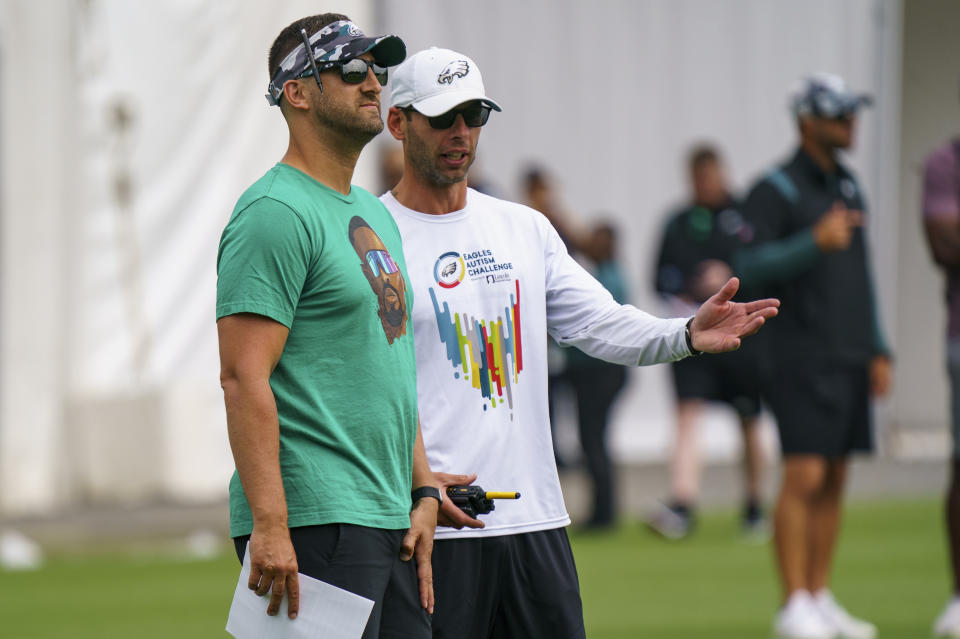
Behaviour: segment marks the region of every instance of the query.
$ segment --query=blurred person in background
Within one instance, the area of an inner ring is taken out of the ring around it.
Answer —
[[[298,571],[374,601],[363,639],[381,636],[429,637],[432,602],[430,551],[441,496],[427,463],[417,422],[416,365],[409,313],[412,302],[398,228],[377,198],[350,183],[362,148],[383,129],[379,97],[388,69],[405,59],[405,46],[397,36],[366,37],[345,15],[332,13],[302,18],[282,30],[269,50],[269,102],[277,105],[289,128],[289,146],[282,160],[242,194],[222,235],[218,257],[217,318],[223,386],[229,436],[237,469],[230,482],[230,528],[239,558],[249,553],[251,569],[248,587],[261,596],[270,593],[266,614],[276,615],[286,594],[292,619],[299,610]]]
[[[418,385],[424,442],[440,483],[449,486],[453,472],[472,471],[483,487],[521,491],[522,500],[502,503],[480,523],[460,511],[459,530],[439,530],[434,553],[434,574],[437,596],[433,627],[435,638],[585,637],[577,573],[565,528],[569,523],[552,451],[546,392],[546,335],[615,364],[638,365],[672,361],[702,351],[724,351],[739,347],[740,337],[752,333],[777,312],[775,299],[737,305],[729,301],[738,285],[732,278],[690,318],[660,319],[618,302],[572,258],[548,218],[528,207],[487,196],[468,187],[467,176],[474,161],[481,129],[498,103],[486,96],[479,68],[467,55],[434,47],[411,56],[394,74],[388,123],[391,134],[403,144],[406,168],[398,186],[381,197],[400,228],[417,303],[413,313],[418,371]],[[446,499],[442,508],[452,520],[457,509]]]
[[[924,226],[929,247],[934,260],[943,270],[946,281],[946,299],[948,315],[946,356],[951,388],[953,445],[949,488],[946,501],[946,521],[951,560],[953,595],[933,626],[937,637],[960,637],[960,136],[948,141],[932,152],[926,159],[924,172],[922,210]]]
[[[584,243],[581,238],[582,232],[560,202],[555,183],[555,179],[551,177],[546,169],[536,164],[530,164],[523,172],[521,182],[524,204],[544,215],[557,232],[569,253],[580,254]],[[562,397],[574,392],[568,369],[569,352],[559,346],[552,337],[548,337],[547,354],[548,376],[548,396],[551,434],[556,462],[559,468],[565,469],[573,465],[558,445],[558,437],[559,422],[556,418],[559,409],[564,407]]]
[[[695,427],[707,401],[717,401],[729,405],[738,415],[743,436],[745,485],[741,527],[747,535],[765,537],[766,526],[761,505],[761,484],[764,461],[760,438],[759,417],[761,408],[756,343],[751,339],[740,350],[715,357],[681,360],[671,365],[677,402],[676,436],[670,466],[671,496],[647,517],[645,522],[650,529],[668,539],[682,539],[692,532],[700,486],[700,466]],[[655,274],[655,287],[667,302],[673,316],[686,316],[732,275],[731,262],[736,251],[753,239],[753,227],[743,219],[739,202],[731,195],[720,154],[712,147],[702,144],[690,152],[688,165],[693,201],[669,215],[664,231]]]
[[[559,234],[569,253],[581,250],[586,240],[582,231],[560,202],[554,179],[543,167],[536,165],[530,165],[524,172],[522,182],[524,201],[526,205],[544,215]]]
[[[616,485],[613,466],[607,444],[610,410],[626,383],[627,375],[624,366],[607,362],[590,356],[578,349],[567,349],[567,377],[576,396],[578,429],[586,466],[593,484],[592,512],[585,524],[586,529],[601,530],[612,528],[616,518]],[[597,281],[608,291],[619,304],[627,304],[627,284],[616,256],[617,232],[612,223],[600,223],[592,226],[583,247],[583,253],[589,260],[588,268]]]
[[[864,225],[866,205],[856,178],[840,160],[840,152],[852,146],[857,110],[871,99],[848,90],[840,77],[822,72],[804,78],[790,97],[800,139],[799,148],[787,162],[773,169],[754,186],[744,204],[743,213],[755,230],[755,244],[739,252],[739,268],[747,287],[759,286],[783,300],[782,314],[762,338],[763,392],[777,420],[783,457],[783,478],[775,512],[774,531],[777,564],[783,584],[784,604],[776,616],[775,629],[780,637],[840,637],[869,639],[877,635],[874,625],[851,616],[834,598],[829,587],[830,572],[838,531],[849,456],[856,452],[869,452],[873,444],[870,397],[886,396],[891,384],[891,359],[878,320]]]

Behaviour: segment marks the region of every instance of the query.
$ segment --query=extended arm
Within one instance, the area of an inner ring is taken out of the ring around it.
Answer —
[[[863,224],[862,212],[847,209],[842,202],[837,202],[819,218],[813,226],[806,228],[794,228],[790,222],[793,205],[771,182],[763,181],[751,192],[744,204],[744,215],[754,227],[756,235],[754,245],[739,250],[734,259],[734,271],[740,275],[747,286],[752,287],[769,283],[792,280],[815,266],[823,254],[846,249],[852,240],[854,229]]]
[[[590,355],[609,362],[627,365],[646,365],[674,361],[692,354],[686,342],[686,325],[688,318],[666,319],[657,318],[632,306],[618,304],[609,293],[560,247],[554,245],[553,256],[548,253],[547,294],[547,314],[548,330],[560,344],[575,346]],[[746,304],[733,303],[730,299],[737,289],[738,281],[733,279],[699,308],[694,323],[694,347],[704,352],[721,352],[737,348],[741,337],[751,334],[760,328],[764,320],[776,314],[777,300],[763,300]]]
[[[684,336],[685,319],[659,319],[632,306],[618,304],[607,290],[568,254],[556,231],[547,226],[544,231],[545,284],[547,329],[552,337],[562,346],[574,346],[591,356],[613,363],[635,366],[677,360],[689,355]]]
[[[743,248],[736,254],[735,271],[739,273],[743,279],[753,285],[792,279],[815,265],[821,254],[814,239],[812,229],[805,229],[783,239]]]
[[[298,609],[297,561],[287,526],[287,512],[279,461],[279,423],[275,399],[269,383],[270,376],[280,358],[289,330],[276,321],[255,314],[236,314],[221,318],[217,323],[221,364],[221,384],[223,388],[229,438],[239,477],[252,513],[254,525],[248,548],[251,559],[251,573],[248,586],[262,596],[269,591],[271,596],[267,611],[271,616],[278,612],[284,592],[288,594],[290,618],[296,617]]]

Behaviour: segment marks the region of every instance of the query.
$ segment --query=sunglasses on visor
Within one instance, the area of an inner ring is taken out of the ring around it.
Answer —
[[[371,250],[366,253],[366,261],[373,273],[374,277],[379,277],[381,270],[386,274],[392,274],[398,272],[398,267],[388,252],[384,250]]]
[[[352,84],[361,84],[367,77],[368,69],[372,69],[375,77],[381,86],[387,85],[388,77],[388,69],[373,62],[358,58],[354,58],[346,62],[327,62],[316,66],[317,72],[321,72],[339,66],[342,80],[347,83]],[[308,77],[314,74],[314,69],[310,68],[298,76],[298,79]]]
[[[483,104],[473,104],[471,105],[457,109],[452,109],[440,115],[431,117],[425,116],[430,124],[431,128],[441,130],[450,128],[455,122],[458,115],[462,115],[466,126],[472,128],[481,127],[485,125],[488,120],[491,110],[490,106]],[[412,107],[407,107],[407,110],[417,111]]]

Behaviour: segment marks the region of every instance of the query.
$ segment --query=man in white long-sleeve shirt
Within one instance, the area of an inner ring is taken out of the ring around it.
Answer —
[[[404,144],[405,172],[396,187],[381,198],[394,217],[402,234],[410,281],[417,301],[413,311],[421,426],[429,460],[441,482],[448,485],[464,478],[443,473],[471,472],[485,489],[521,491],[522,500],[502,503],[482,523],[465,515],[446,499],[442,508],[462,528],[437,530],[434,554],[435,605],[433,637],[584,637],[579,584],[565,529],[569,522],[553,457],[548,416],[546,350],[548,332],[559,342],[616,364],[639,365],[673,361],[701,351],[730,351],[778,311],[775,299],[737,305],[729,301],[738,286],[733,279],[691,318],[663,320],[614,301],[611,295],[570,257],[553,226],[537,211],[467,189],[466,176],[474,158],[480,130],[498,104],[485,95],[480,72],[473,60],[457,52],[434,48],[415,54],[395,70],[388,124],[391,134]]]

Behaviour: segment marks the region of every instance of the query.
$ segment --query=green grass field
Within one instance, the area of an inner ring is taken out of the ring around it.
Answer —
[[[771,619],[779,597],[769,545],[749,545],[738,539],[735,517],[729,513],[714,513],[703,518],[695,538],[671,544],[652,537],[636,524],[625,524],[613,535],[572,535],[583,595],[588,635],[591,639],[637,638],[672,639],[745,639],[770,637]],[[0,637],[7,639],[186,639],[228,636],[223,629],[239,566],[228,553],[213,560],[193,561],[168,556],[114,553],[51,558],[43,569],[34,573],[0,572]],[[939,502],[929,501],[854,504],[848,510],[835,569],[835,593],[852,611],[877,623],[883,639],[916,639],[930,636],[931,621],[945,602],[949,584]]]

